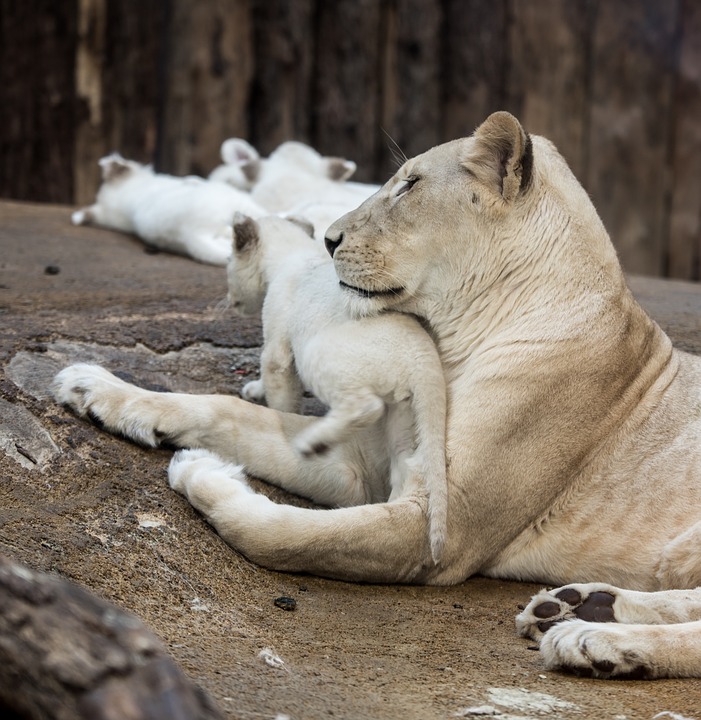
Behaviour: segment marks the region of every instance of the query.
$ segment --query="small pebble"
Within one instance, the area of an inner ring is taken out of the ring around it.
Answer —
[[[296,600],[293,598],[285,596],[282,596],[275,599],[274,602],[275,606],[287,611],[292,611],[296,609]]]
[[[56,275],[60,273],[60,269],[58,266],[54,265],[47,265],[44,270],[44,273],[48,275]]]

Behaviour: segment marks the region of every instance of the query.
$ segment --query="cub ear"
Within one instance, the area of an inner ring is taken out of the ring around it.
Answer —
[[[258,180],[262,166],[262,162],[260,158],[255,158],[242,163],[239,167],[248,181],[253,184]]]
[[[239,253],[253,249],[259,241],[259,227],[254,219],[239,212],[236,212],[233,221],[233,247],[235,252]]]
[[[120,154],[115,152],[100,159],[98,163],[102,171],[102,181],[107,182],[129,173],[134,170],[133,164],[123,158]]]
[[[491,114],[474,132],[474,144],[464,162],[465,167],[483,183],[497,192],[508,202],[513,201],[519,193],[525,190],[531,182],[533,159],[531,139],[516,118],[508,112],[501,111]]]
[[[258,160],[260,156],[258,152],[252,145],[242,138],[231,138],[223,141],[220,152],[222,161],[227,164],[241,165],[254,160]]]
[[[294,215],[283,215],[284,219],[294,224],[304,231],[310,238],[314,238],[314,227],[313,223],[303,216],[292,214]]]
[[[327,157],[324,158],[327,168],[326,172],[329,179],[340,182],[346,180],[352,176],[358,167],[355,162],[343,158],[335,157]]]

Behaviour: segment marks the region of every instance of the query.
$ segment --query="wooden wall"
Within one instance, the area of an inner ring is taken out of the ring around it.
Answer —
[[[97,159],[113,149],[174,174],[207,173],[217,164],[221,140],[233,136],[247,137],[264,155],[285,139],[301,139],[327,153],[347,156],[360,164],[356,179],[382,181],[394,172],[393,143],[409,156],[440,142],[470,133],[492,110],[507,109],[518,115],[529,131],[546,135],[557,144],[596,203],[629,271],[699,280],[701,270],[701,4],[696,0],[201,0],[0,0],[0,197],[53,202],[83,203],[92,199],[98,183]]]

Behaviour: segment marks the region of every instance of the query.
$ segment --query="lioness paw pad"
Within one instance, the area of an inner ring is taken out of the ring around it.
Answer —
[[[574,585],[566,586],[549,591],[543,590],[533,597],[529,604],[516,618],[516,625],[519,635],[537,640],[557,624],[566,620],[579,619],[591,622],[616,622],[614,607],[616,596],[615,589],[609,586],[597,585]]]

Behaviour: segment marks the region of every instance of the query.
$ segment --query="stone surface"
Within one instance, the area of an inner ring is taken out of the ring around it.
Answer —
[[[531,643],[516,636],[513,617],[539,586],[475,578],[449,588],[359,585],[273,572],[255,566],[224,544],[198,514],[166,486],[167,450],[146,450],[106,433],[54,404],[46,389],[55,371],[75,359],[96,361],[149,388],[236,394],[244,382],[256,376],[261,334],[258,320],[237,320],[218,307],[226,292],[225,271],[166,254],[148,254],[133,237],[70,224],[70,207],[0,203],[0,551],[36,570],[57,572],[140,617],[165,643],[173,657],[231,718],[274,718],[281,713],[295,720],[326,718],[427,720],[488,714],[509,718],[650,718],[664,710],[700,717],[701,689],[698,681],[605,682],[546,672]],[[701,289],[687,284],[633,278],[634,291],[680,347],[701,353]],[[296,600],[295,612],[286,612],[273,603],[281,595]],[[17,450],[18,443],[37,463]],[[284,494],[269,488],[273,499]]]

